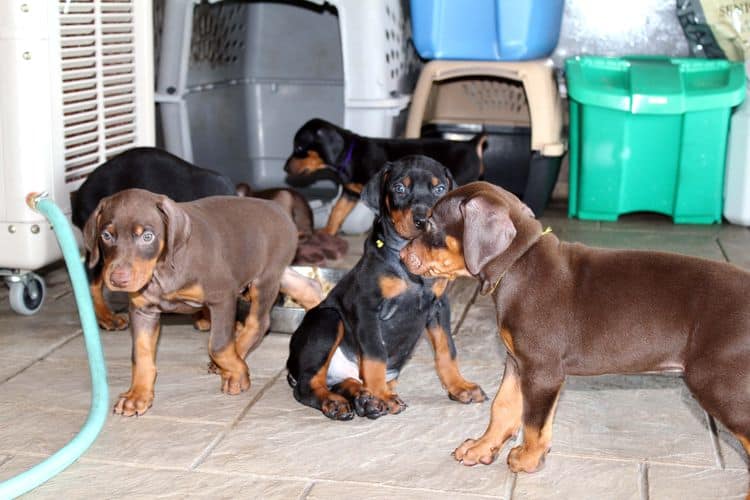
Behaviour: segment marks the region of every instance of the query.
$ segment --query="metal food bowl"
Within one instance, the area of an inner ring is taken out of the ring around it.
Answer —
[[[285,333],[293,333],[302,321],[306,311],[300,306],[295,304],[285,304],[287,301],[283,299],[271,309],[271,321],[270,330],[274,332]],[[331,288],[349,271],[345,269],[328,268],[315,266],[291,266],[291,268],[304,276],[312,278],[322,282],[321,285],[330,284]]]

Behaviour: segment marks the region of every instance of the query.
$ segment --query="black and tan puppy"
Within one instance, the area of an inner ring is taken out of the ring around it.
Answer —
[[[394,161],[408,155],[425,155],[447,166],[458,186],[479,179],[484,171],[482,160],[485,135],[481,134],[468,141],[454,141],[434,138],[416,139],[392,139],[364,137],[320,119],[313,119],[304,124],[295,134],[292,153],[286,163],[287,181],[291,186],[305,186],[316,181],[326,179],[342,185],[344,189],[332,210],[324,232],[334,236],[358,200],[363,187],[375,176],[386,162]]]
[[[455,458],[467,465],[492,462],[505,441],[523,426],[524,442],[510,451],[508,461],[511,471],[537,471],[550,447],[552,423],[558,398],[566,375],[589,375],[682,370],[685,382],[700,404],[731,430],[750,454],[750,333],[750,273],[729,264],[662,252],[600,249],[562,242],[553,234],[546,234],[529,209],[515,196],[495,186],[478,181],[458,189],[436,203],[424,233],[400,252],[411,272],[439,279],[468,274],[481,280],[483,294],[491,293],[497,309],[498,329],[508,352],[504,377],[492,407],[489,427],[481,438],[468,440],[455,450]]]
[[[177,202],[186,202],[210,196],[231,195],[252,196],[272,200],[282,205],[292,217],[302,241],[313,237],[313,216],[310,207],[302,195],[290,189],[275,189],[253,193],[245,183],[235,187],[229,178],[214,171],[196,166],[161,149],[150,147],[140,147],[130,149],[112,158],[95,169],[71,197],[72,221],[81,231],[102,199],[126,189],[138,188],[164,195]],[[101,264],[88,271],[91,292],[99,325],[106,330],[125,329],[128,324],[127,314],[114,314],[104,297]],[[320,257],[317,240],[309,245],[299,245],[298,254],[312,255],[319,261],[326,256]],[[202,329],[208,324],[206,319],[201,319],[195,324]],[[334,259],[342,252],[328,252]]]
[[[295,398],[303,404],[319,409],[331,419],[348,420],[356,414],[373,418],[402,411],[406,406],[394,390],[396,379],[425,330],[434,348],[436,368],[440,379],[451,398],[464,403],[483,401],[486,397],[479,386],[464,379],[458,369],[454,344],[450,332],[450,308],[445,294],[446,280],[422,278],[408,272],[399,258],[399,252],[409,239],[419,234],[435,201],[452,187],[450,172],[439,163],[424,156],[410,156],[386,165],[364,188],[361,198],[379,213],[365,245],[363,257],[336,286],[319,306],[309,311],[291,339],[287,369]]]
[[[258,199],[218,196],[185,203],[177,203],[167,197],[138,189],[130,189],[118,193],[101,201],[84,227],[84,239],[90,268],[103,261],[102,280],[110,290],[129,293],[129,313],[133,346],[131,388],[120,396],[113,411],[127,416],[143,414],[152,405],[156,372],[155,356],[162,312],[192,313],[206,306],[210,312],[209,354],[222,379],[222,392],[235,395],[249,388],[250,380],[245,356],[262,338],[270,324],[269,313],[281,285],[282,289],[298,284],[286,276],[296,248],[297,230],[289,217],[277,203]],[[250,302],[250,311],[243,323],[234,322],[239,296]]]

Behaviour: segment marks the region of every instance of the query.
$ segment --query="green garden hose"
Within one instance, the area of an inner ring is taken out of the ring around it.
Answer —
[[[27,204],[33,209],[43,214],[51,224],[58,240],[72,283],[75,298],[83,331],[88,358],[92,385],[92,400],[87,420],[77,435],[62,448],[39,464],[20,474],[0,483],[0,499],[13,498],[29,491],[61,472],[79,458],[92,444],[101,430],[108,414],[109,401],[106,368],[99,336],[99,330],[84,268],[80,258],[80,253],[69,222],[59,208],[44,194],[31,193],[26,198]]]

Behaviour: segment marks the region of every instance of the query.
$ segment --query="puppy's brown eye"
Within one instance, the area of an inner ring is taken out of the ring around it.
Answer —
[[[142,240],[146,243],[148,243],[152,242],[155,236],[153,232],[151,231],[144,231],[141,236]]]
[[[109,231],[105,230],[101,232],[101,239],[106,242],[110,242],[114,239],[112,235]]]

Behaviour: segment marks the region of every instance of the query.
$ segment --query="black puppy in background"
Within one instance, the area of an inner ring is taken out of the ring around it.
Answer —
[[[334,236],[359,199],[363,186],[376,175],[386,162],[394,161],[409,155],[425,155],[448,167],[457,185],[477,180],[483,175],[484,167],[482,159],[486,135],[480,134],[467,141],[455,141],[436,138],[426,138],[410,139],[365,137],[321,119],[311,119],[296,132],[293,142],[293,150],[285,165],[286,181],[293,186],[305,186],[319,180],[329,180],[343,186],[343,193],[334,206],[323,232]]]
[[[401,412],[406,406],[394,390],[397,378],[422,333],[426,332],[435,351],[435,364],[438,375],[450,398],[464,403],[484,401],[485,395],[479,386],[464,379],[458,370],[455,347],[450,332],[450,308],[445,292],[447,280],[424,278],[411,274],[400,260],[399,252],[411,238],[416,237],[424,226],[432,206],[454,183],[447,168],[427,157],[415,155],[385,165],[363,189],[362,200],[378,213],[360,260],[337,284],[324,301],[306,314],[301,324],[292,336],[287,364],[289,381],[297,401],[322,411],[329,419],[350,420],[356,414],[373,418]]]

